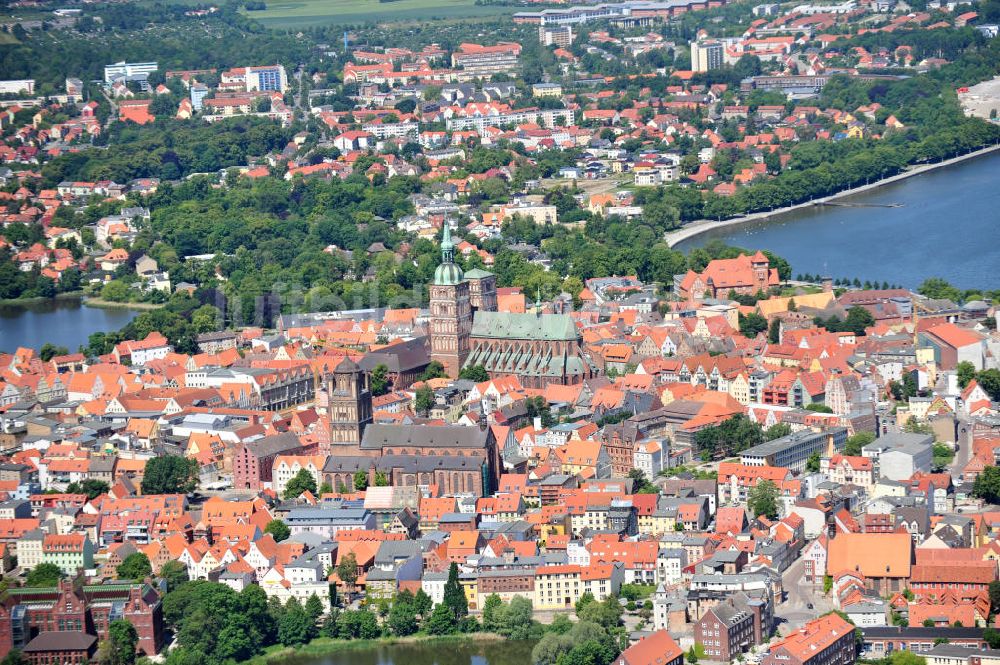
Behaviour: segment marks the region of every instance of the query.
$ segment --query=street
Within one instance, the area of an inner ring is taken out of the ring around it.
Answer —
[[[833,608],[830,600],[822,595],[822,588],[813,586],[804,580],[804,561],[800,557],[783,573],[782,580],[786,600],[775,607],[775,618],[779,634],[785,635],[799,628],[808,621],[828,612]],[[809,609],[809,604],[813,604],[813,609]]]

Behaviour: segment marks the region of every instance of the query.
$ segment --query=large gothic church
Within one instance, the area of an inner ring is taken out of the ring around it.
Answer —
[[[496,279],[493,274],[477,269],[464,273],[454,261],[454,247],[449,226],[445,222],[441,247],[443,261],[436,269],[430,291],[430,328],[431,358],[440,362],[450,377],[456,377],[463,367],[482,365],[491,376],[516,375],[525,387],[542,388],[550,383],[575,384],[593,376],[596,369],[582,351],[582,339],[571,317],[563,314],[523,313],[497,312]]]

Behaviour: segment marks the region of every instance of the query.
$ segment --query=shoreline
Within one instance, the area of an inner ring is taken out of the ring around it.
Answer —
[[[98,297],[82,297],[82,305],[89,307],[107,309],[125,309],[139,311],[149,311],[163,308],[163,304],[125,302],[119,302],[104,300]]]
[[[720,221],[704,219],[696,220],[663,235],[667,245],[672,249],[681,243],[713,230],[739,226],[748,223],[767,220],[791,212],[814,206],[821,203],[831,202],[861,193],[872,191],[887,185],[938,169],[1000,151],[1000,143],[935,163],[912,166],[900,173],[869,184],[841,191],[825,197],[765,212],[760,212]]]
[[[85,298],[85,293],[82,290],[60,293],[52,297],[47,297],[41,296],[26,298],[0,299],[0,306],[23,306],[65,300],[80,300],[82,302]]]
[[[452,643],[473,644],[480,643],[489,644],[508,641],[504,637],[491,633],[462,633],[449,635],[416,635],[405,637],[383,637],[372,639],[347,640],[319,637],[300,647],[281,647],[259,655],[247,661],[243,661],[240,665],[274,665],[290,659],[304,659],[323,656],[340,652],[375,649],[380,647],[404,644],[419,644]]]

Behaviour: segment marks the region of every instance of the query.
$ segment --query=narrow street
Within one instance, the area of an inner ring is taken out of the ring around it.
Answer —
[[[833,608],[830,599],[823,596],[821,587],[815,588],[804,580],[804,561],[800,557],[783,573],[782,580],[786,600],[775,607],[775,616],[779,634],[784,635],[799,628],[808,621],[828,612]]]

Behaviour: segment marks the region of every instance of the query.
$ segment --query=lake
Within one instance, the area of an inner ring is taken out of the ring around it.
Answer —
[[[993,153],[931,171],[860,194],[840,199],[838,203],[868,204],[903,204],[899,208],[818,206],[798,210],[764,220],[710,231],[677,244],[677,248],[685,251],[714,239],[742,247],[771,250],[791,262],[793,275],[807,273],[899,284],[914,289],[927,277],[940,276],[960,288],[1000,289],[997,267],[1000,263],[1000,154]]]
[[[81,299],[59,299],[46,301],[12,305],[0,305],[0,351],[11,352],[22,346],[37,349],[47,342],[65,347],[74,353],[81,344],[86,345],[90,333],[116,331],[131,321],[140,312],[123,308],[109,309],[83,306]]]
[[[280,665],[530,665],[533,642],[507,641],[482,643],[474,642],[445,641],[438,643],[418,643],[383,645],[361,649],[349,649],[321,656],[292,657],[282,661]]]

